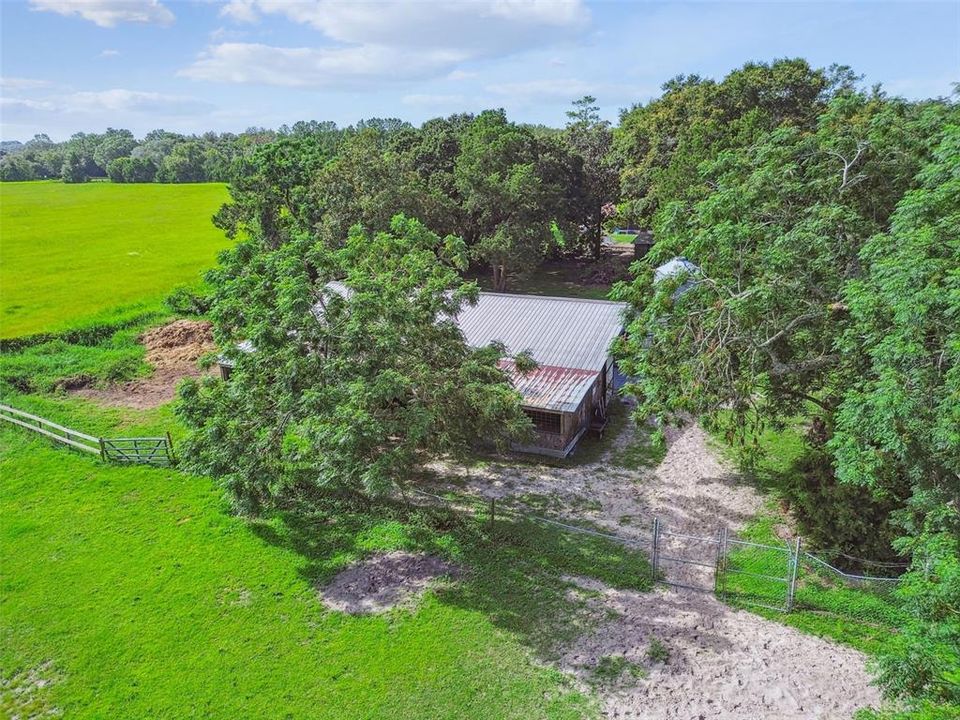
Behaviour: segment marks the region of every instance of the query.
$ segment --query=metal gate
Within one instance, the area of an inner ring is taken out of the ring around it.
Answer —
[[[652,566],[655,580],[671,586],[707,592],[716,592],[718,576],[717,570],[720,565],[721,537],[702,537],[679,532],[665,527],[657,517],[654,521]]]
[[[101,457],[106,460],[124,463],[136,463],[163,466],[171,466],[175,464],[172,446],[169,436],[164,437],[120,438],[100,438]]]
[[[800,542],[799,537],[795,542],[795,546],[761,544],[732,537],[723,529],[722,534],[722,544],[718,569],[718,594],[721,598],[781,611],[788,611],[792,608],[796,587]]]
[[[795,592],[801,541],[796,540],[795,547],[769,545],[743,540],[729,534],[726,528],[721,528],[715,537],[693,535],[677,531],[663,525],[659,519],[655,519],[653,529],[653,551],[652,564],[655,581],[671,586],[706,592],[712,592],[721,598],[788,612],[792,607]]]

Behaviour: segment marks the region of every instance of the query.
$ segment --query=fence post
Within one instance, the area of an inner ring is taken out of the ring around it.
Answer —
[[[176,460],[175,455],[173,449],[173,445],[171,436],[168,430],[165,434],[166,436],[167,445],[166,447],[168,460],[171,465],[176,465]]]
[[[495,517],[496,499],[491,497],[490,504],[490,532],[493,532],[495,524]]]
[[[725,583],[726,585],[726,575],[725,570],[727,561],[728,545],[728,527],[722,526],[720,530],[720,540],[718,550],[717,571],[717,581],[718,593],[721,600],[725,598],[726,594]]]
[[[721,580],[723,549],[725,526],[721,525],[718,532],[715,565],[714,591],[716,595],[720,596],[720,584]]]
[[[107,460],[106,450],[104,440],[102,437],[98,437],[99,445],[100,457],[103,462]]]
[[[660,523],[659,518],[655,516],[653,523],[653,535],[652,580],[655,584],[659,574],[658,568],[659,554],[659,545]]]
[[[786,603],[786,611],[790,612],[793,608],[794,603],[801,548],[801,539],[798,535],[796,539],[792,555],[792,563],[790,569],[790,573],[787,598]]]

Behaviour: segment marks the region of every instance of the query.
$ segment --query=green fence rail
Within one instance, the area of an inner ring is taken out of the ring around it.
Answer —
[[[74,449],[99,456],[102,460],[112,462],[144,464],[159,466],[174,466],[176,461],[170,436],[155,437],[107,438],[93,436],[64,426],[5,404],[0,404],[0,419],[44,436],[51,440],[68,446]]]

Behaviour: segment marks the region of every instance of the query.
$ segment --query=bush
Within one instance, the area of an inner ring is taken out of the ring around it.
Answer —
[[[211,306],[211,297],[208,290],[199,290],[184,286],[175,289],[164,301],[165,306],[172,312],[179,315],[196,316],[203,316],[208,312]]]

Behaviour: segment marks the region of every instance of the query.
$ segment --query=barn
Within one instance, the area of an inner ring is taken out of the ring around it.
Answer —
[[[516,371],[512,360],[504,359],[501,364],[522,397],[524,411],[531,419],[536,432],[532,444],[515,449],[557,457],[567,457],[590,429],[602,430],[607,421],[609,403],[613,399],[615,367],[609,350],[613,340],[623,332],[625,304],[601,300],[480,292],[477,304],[465,306],[456,319],[468,345],[481,348],[497,341],[506,347],[508,356],[528,351],[539,367],[528,374]],[[221,376],[227,380],[232,368],[231,360],[221,355],[219,362]],[[338,293],[349,294],[351,290],[341,283],[335,282],[329,286]],[[247,353],[255,350],[248,341],[237,346]]]
[[[610,352],[611,342],[623,332],[625,304],[598,300],[482,292],[476,305],[465,307],[456,320],[468,344],[480,348],[496,341],[503,343],[511,356],[527,350],[538,364],[536,371],[525,374],[516,373],[510,360],[502,360],[502,367],[510,374],[514,385],[523,398],[523,407],[535,426],[535,439],[532,445],[517,449],[558,457],[567,457],[590,428],[603,429],[607,420],[608,405],[613,398],[615,367]]]

